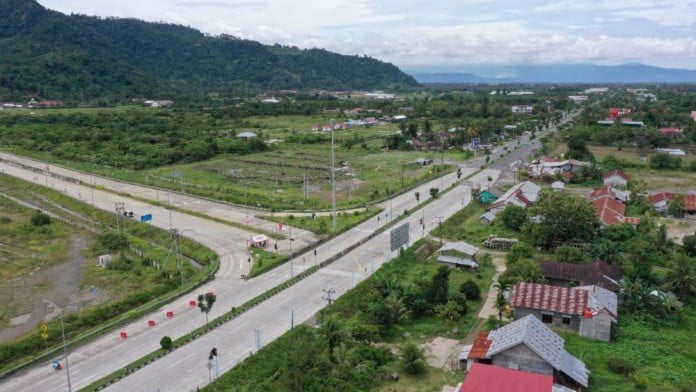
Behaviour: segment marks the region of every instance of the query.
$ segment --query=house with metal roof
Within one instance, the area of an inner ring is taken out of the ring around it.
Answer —
[[[552,286],[573,287],[591,285],[596,285],[608,290],[618,293],[620,289],[618,283],[621,277],[619,268],[600,260],[593,261],[595,262],[577,264],[573,263],[549,262],[538,262],[543,276]]]
[[[590,372],[582,361],[564,350],[564,340],[538,319],[531,314],[496,330],[481,332],[470,349],[468,357],[468,367],[472,368],[475,363],[491,364],[499,367],[552,376],[555,382],[561,385],[575,389],[587,387]]]
[[[533,283],[521,282],[516,284],[510,303],[514,306],[513,317],[516,320],[532,315],[550,327],[570,329],[585,337],[598,340],[609,341],[614,333],[617,320],[618,309],[616,293],[595,285],[570,288]]]
[[[479,266],[474,259],[479,250],[479,248],[462,241],[458,242],[445,243],[438,251],[439,253],[437,260],[442,263],[459,267],[476,268]]]
[[[530,204],[536,201],[541,190],[540,186],[530,181],[525,181],[515,185],[508,190],[491,205],[487,210],[497,215],[509,205],[513,205],[525,208]]]

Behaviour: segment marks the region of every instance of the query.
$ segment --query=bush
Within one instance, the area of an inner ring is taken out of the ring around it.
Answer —
[[[467,299],[472,300],[479,300],[481,296],[480,295],[480,289],[476,283],[471,278],[461,284],[458,290],[465,295]]]
[[[554,255],[558,262],[567,263],[579,263],[583,261],[583,252],[579,248],[567,245],[563,245],[556,248]]]
[[[162,349],[166,351],[171,349],[173,344],[171,338],[167,336],[164,336],[160,341],[160,345]]]
[[[526,212],[524,208],[517,206],[513,205],[509,205],[502,211],[501,215],[501,219],[504,225],[505,226],[510,229],[519,232],[522,226],[526,221]]]
[[[609,357],[608,360],[608,366],[611,371],[617,374],[628,375],[635,371],[635,366],[629,361],[625,359],[617,357]]]
[[[124,249],[128,246],[128,240],[126,236],[122,234],[111,232],[112,233],[107,233],[100,236],[99,241],[102,247],[108,251],[113,252]]]
[[[43,226],[51,224],[51,220],[50,216],[40,211],[38,211],[32,216],[31,220],[31,224],[34,226]]]

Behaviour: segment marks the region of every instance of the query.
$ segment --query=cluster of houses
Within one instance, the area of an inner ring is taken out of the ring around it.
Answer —
[[[513,322],[496,330],[481,332],[472,344],[464,346],[459,357],[461,367],[467,370],[467,377],[455,389],[459,392],[498,391],[543,391],[564,392],[584,390],[588,387],[589,371],[583,362],[564,349],[564,340],[553,329],[575,330],[580,336],[608,342],[614,335],[618,316],[617,309],[620,274],[618,268],[599,261],[590,263],[582,264],[543,262],[539,264],[545,279],[551,284],[517,283],[510,296],[510,303],[513,308]]]
[[[0,110],[7,109],[37,108],[58,107],[63,105],[63,102],[58,100],[40,100],[38,101],[32,98],[29,102],[25,103],[13,102],[0,102]]]

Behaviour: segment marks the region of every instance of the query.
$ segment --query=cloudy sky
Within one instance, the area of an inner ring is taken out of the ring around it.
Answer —
[[[50,0],[37,0],[45,7],[66,13],[119,17],[131,17],[149,21],[162,21],[189,26],[213,35],[224,33],[269,44],[277,43],[305,48],[319,47],[344,54],[366,55],[404,67],[423,65],[450,65],[480,63],[590,63],[610,65],[633,62],[669,67],[696,69],[696,0],[362,0]]]

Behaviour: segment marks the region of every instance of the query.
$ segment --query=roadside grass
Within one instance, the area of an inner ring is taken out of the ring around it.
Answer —
[[[442,224],[442,234],[445,239],[451,241],[465,241],[480,248],[482,243],[491,233],[501,237],[522,239],[522,234],[514,231],[505,227],[499,217],[495,219],[491,225],[482,224],[479,220],[480,216],[485,212],[485,206],[473,200],[468,206],[458,212],[451,218]],[[435,228],[430,232],[434,236],[439,236],[439,228]]]
[[[372,217],[379,214],[384,210],[377,208],[365,210],[358,210],[351,212],[344,212],[338,211],[336,215],[336,230],[332,229],[333,221],[332,214],[312,215],[312,213],[301,213],[285,215],[270,215],[259,216],[263,219],[279,223],[286,223],[292,226],[313,232],[317,234],[323,234],[333,236],[342,233]]]
[[[561,333],[565,340],[565,348],[585,362],[591,372],[589,390],[599,392],[630,391],[641,390],[671,392],[691,391],[696,383],[696,373],[693,368],[696,363],[696,335],[692,333],[696,328],[696,310],[692,303],[684,308],[681,320],[664,319],[660,320],[647,316],[638,316],[620,312],[618,333],[614,342],[602,342],[589,340],[572,333]],[[608,364],[614,358],[625,360],[636,369],[627,375],[617,374],[611,371]]]
[[[70,248],[70,242],[65,239],[78,234],[78,230],[54,218],[48,226],[34,226],[29,222],[36,211],[18,204],[7,198],[0,196],[0,216],[6,219],[0,219],[0,259],[3,265],[0,271],[0,282],[5,282],[9,280],[35,273],[37,268],[43,269],[65,261]],[[91,236],[80,231],[80,235]]]
[[[250,272],[247,276],[247,278],[253,278],[273,269],[281,265],[289,260],[288,256],[275,253],[267,250],[255,248],[250,248],[252,267]]]

